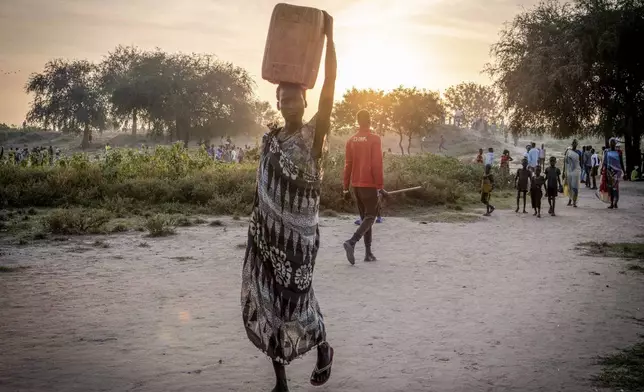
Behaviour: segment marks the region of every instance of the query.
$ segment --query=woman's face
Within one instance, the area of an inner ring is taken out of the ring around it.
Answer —
[[[297,122],[302,120],[305,108],[306,108],[306,101],[304,97],[302,89],[294,86],[282,86],[279,91],[279,95],[278,108],[287,123],[292,122]]]

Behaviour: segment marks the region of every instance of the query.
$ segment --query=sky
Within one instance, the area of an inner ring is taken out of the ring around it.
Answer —
[[[23,90],[30,73],[41,71],[47,61],[56,58],[99,60],[118,45],[134,45],[144,49],[160,48],[169,52],[208,53],[247,69],[256,80],[258,97],[274,104],[274,86],[261,79],[261,67],[268,26],[273,7],[279,1],[263,0],[0,0],[0,122],[19,124],[24,120],[31,98]],[[523,8],[536,4],[535,0],[292,0],[289,3],[326,9],[334,18],[336,51],[338,58],[338,77],[336,87],[336,99],[340,99],[344,91],[350,87],[388,89],[403,85],[443,91],[449,86],[463,81],[487,84],[490,79],[480,71],[489,60],[489,46],[496,41],[504,22],[509,21]],[[323,78],[322,66],[315,89],[309,93],[309,110],[314,112]]]

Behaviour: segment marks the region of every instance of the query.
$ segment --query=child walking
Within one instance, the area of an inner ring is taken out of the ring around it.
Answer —
[[[517,173],[515,177],[515,187],[517,190],[517,207],[515,212],[518,213],[521,194],[523,194],[523,213],[527,213],[526,208],[526,197],[529,186],[528,188],[529,181],[532,175],[531,171],[527,169],[528,164],[528,160],[524,158],[522,161],[522,168],[518,169]]]
[[[556,200],[558,196],[559,190],[563,188],[560,177],[561,173],[560,169],[556,167],[556,157],[551,157],[549,161],[550,165],[545,171],[547,190],[547,194],[549,206],[549,213],[551,216],[555,216],[555,206]]]
[[[495,207],[490,204],[491,193],[494,187],[494,181],[493,176],[491,173],[491,165],[485,165],[485,173],[482,179],[481,192],[481,202],[486,205],[486,212],[483,216],[490,216],[495,209]]]
[[[541,174],[541,166],[537,166],[535,170],[535,176],[532,178],[530,191],[531,195],[531,203],[534,210],[534,216],[537,216],[537,218],[541,218],[541,200],[543,196],[542,188],[545,188],[545,178]]]

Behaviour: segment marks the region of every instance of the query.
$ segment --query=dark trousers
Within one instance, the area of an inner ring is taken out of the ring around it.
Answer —
[[[590,166],[585,166],[585,175],[586,173],[585,181],[586,187],[591,187],[591,175],[592,167]]]
[[[350,241],[357,243],[362,238],[364,238],[365,247],[370,247],[372,243],[372,227],[375,222],[378,212],[379,203],[378,196],[378,192],[376,188],[354,188],[354,193],[359,211],[361,223]]]

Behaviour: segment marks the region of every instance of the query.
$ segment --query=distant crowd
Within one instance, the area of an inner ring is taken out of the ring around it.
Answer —
[[[0,163],[12,164],[26,166],[36,166],[53,165],[56,161],[60,159],[61,153],[59,148],[54,149],[51,145],[48,148],[43,146],[28,148],[27,146],[21,147],[11,147],[7,150],[4,149],[4,146],[0,146]]]
[[[579,151],[576,139],[563,155],[563,171],[556,167],[557,158],[551,155],[548,166],[546,167],[546,150],[543,143],[539,149],[534,142],[526,146],[520,166],[514,177],[514,187],[517,191],[516,213],[520,211],[520,201],[523,197],[523,213],[527,213],[526,208],[526,194],[530,193],[534,216],[541,217],[541,199],[545,193],[548,198],[550,216],[555,216],[555,206],[558,195],[562,192],[568,199],[568,206],[577,207],[580,183],[595,191],[598,198],[609,205],[608,209],[617,209],[619,198],[619,183],[621,179],[635,181],[642,181],[642,167],[634,167],[630,173],[626,170],[620,143],[613,137],[607,147],[603,145],[601,155],[591,146],[582,146]],[[485,166],[481,187],[482,203],[486,205],[486,217],[496,209],[490,204],[490,196],[494,186],[494,179],[491,173],[495,160],[493,148],[489,148],[486,154],[481,148],[474,161]],[[500,160],[500,170],[501,182],[511,182],[509,164],[513,160],[508,150],[504,150]],[[598,187],[597,176],[600,176],[600,186]],[[540,174],[545,173],[545,178]]]
[[[29,147],[25,145],[24,147],[8,147],[0,146],[0,164],[9,164],[23,166],[41,166],[52,165],[61,160],[64,156],[60,148],[48,147],[43,146]],[[209,145],[203,141],[199,142],[199,147],[205,151],[210,158],[217,161],[231,163],[242,163],[251,147],[248,144],[243,147],[239,147],[232,143],[231,138],[222,139],[222,143],[218,147],[213,144]],[[90,160],[100,160],[111,152],[113,148],[108,142],[104,148],[104,154],[101,152],[89,155]],[[141,154],[150,154],[150,146],[145,144],[141,144],[138,149]]]
[[[208,145],[204,140],[199,143],[200,148],[204,149],[211,158],[218,161],[232,163],[242,163],[248,151],[251,149],[249,145],[245,145],[243,148],[234,145],[230,138],[222,139],[222,143],[217,147],[213,144]]]

